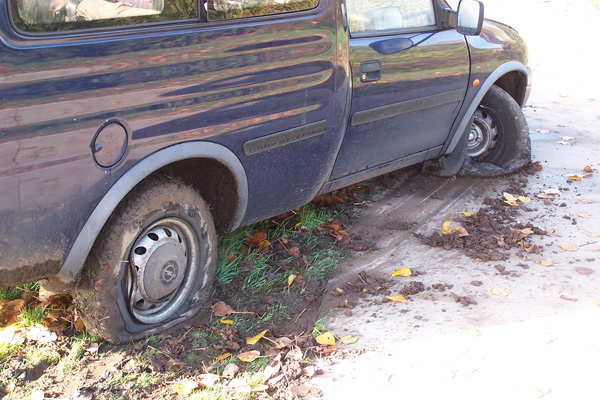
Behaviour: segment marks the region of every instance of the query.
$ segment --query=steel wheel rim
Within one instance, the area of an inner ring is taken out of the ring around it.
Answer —
[[[188,223],[181,219],[172,217],[162,219],[152,224],[141,233],[133,243],[129,257],[129,270],[126,287],[128,307],[133,317],[140,322],[146,324],[153,324],[165,321],[173,316],[189,295],[198,274],[199,243],[197,235]]]
[[[496,146],[498,142],[500,132],[500,128],[493,113],[489,110],[479,106],[475,113],[468,140],[467,149],[467,155],[472,158],[477,160],[481,160],[488,156]]]

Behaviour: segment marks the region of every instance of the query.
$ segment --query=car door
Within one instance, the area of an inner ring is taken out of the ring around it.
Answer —
[[[439,29],[436,24],[434,0],[345,0],[349,31],[349,47],[353,86],[351,116],[347,132],[333,171],[332,180],[404,159],[409,160],[408,164],[419,162],[436,154],[447,138],[452,124],[457,115],[465,95],[469,76],[469,56],[465,37],[452,29]]]

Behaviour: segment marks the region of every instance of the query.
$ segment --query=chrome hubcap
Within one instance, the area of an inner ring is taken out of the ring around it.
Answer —
[[[482,108],[480,106],[476,111],[469,135],[468,139],[467,152],[468,156],[475,159],[482,159],[486,157],[496,145],[499,137],[499,129],[492,115]]]
[[[197,273],[198,240],[192,228],[184,221],[177,218],[166,218],[156,222],[144,231],[137,239],[132,248],[129,261],[131,266],[127,284],[129,293],[128,302],[131,313],[140,322],[149,324],[161,322],[168,318],[177,310],[188,295]]]

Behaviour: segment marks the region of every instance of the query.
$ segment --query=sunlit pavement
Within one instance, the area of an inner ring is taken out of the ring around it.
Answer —
[[[462,307],[444,296],[429,301],[419,298],[404,305],[364,304],[352,310],[352,317],[334,311],[327,319],[328,328],[339,335],[351,334],[359,338],[354,347],[377,346],[375,350],[323,366],[323,373],[311,382],[323,391],[324,399],[382,398],[401,399],[427,399],[436,396],[453,399],[600,399],[600,382],[598,375],[600,324],[600,239],[589,236],[588,232],[600,232],[600,192],[597,175],[579,182],[566,183],[568,174],[581,174],[584,165],[600,168],[600,80],[597,76],[600,53],[597,41],[600,36],[600,12],[587,0],[560,1],[556,0],[485,0],[487,17],[504,22],[519,30],[528,44],[534,76],[534,88],[525,111],[532,137],[533,159],[540,162],[544,170],[529,179],[527,190],[533,195],[550,188],[569,188],[551,205],[534,202],[535,211],[525,216],[537,225],[554,229],[558,236],[535,239],[544,248],[543,257],[552,260],[552,266],[544,267],[528,262],[529,269],[522,270],[516,265],[524,261],[516,257],[501,263],[521,277],[509,278],[492,275],[494,263],[478,263],[456,252],[425,248],[406,233],[384,239],[380,251],[349,260],[343,271],[348,274],[365,269],[386,274],[403,265],[421,266],[427,273],[421,280],[452,283],[457,293],[473,296],[478,302],[477,306]],[[473,208],[500,186],[486,180],[471,186],[460,180],[456,185],[464,185],[464,192],[438,208],[440,216],[426,219],[418,231],[425,233],[437,226],[451,213]],[[492,283],[512,290],[507,297],[494,296],[489,292]],[[556,246],[559,241],[580,245],[576,252],[564,252]],[[574,269],[579,266],[595,270],[591,275],[579,275]],[[469,284],[474,278],[486,283],[481,289]],[[388,212],[395,205],[385,203],[379,212]]]

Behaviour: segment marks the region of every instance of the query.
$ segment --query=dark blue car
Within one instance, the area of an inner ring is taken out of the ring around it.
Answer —
[[[426,172],[448,176],[462,169],[495,173],[510,172],[529,162],[529,138],[522,110],[531,86],[525,45],[516,31],[502,24],[483,20],[483,6],[475,0],[463,0],[455,12],[442,0],[183,0],[0,0],[0,287],[39,279],[52,291],[72,291],[90,331],[112,342],[127,341],[159,332],[194,315],[210,296],[217,255],[216,236],[305,204],[318,195],[393,170],[422,162]]]

